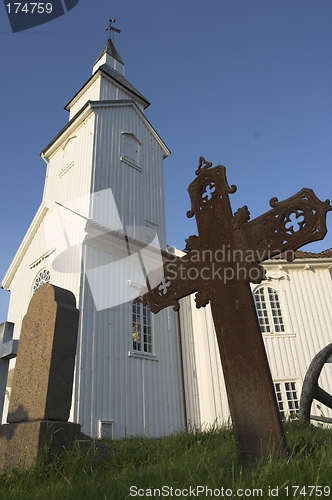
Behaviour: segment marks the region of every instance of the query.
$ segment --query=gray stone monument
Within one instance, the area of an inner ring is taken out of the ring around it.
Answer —
[[[46,438],[50,440],[50,452],[61,451],[72,440],[82,437],[79,424],[68,422],[71,404],[79,313],[74,295],[69,291],[50,284],[44,284],[36,291],[31,300],[26,314],[23,320],[8,412],[7,424],[0,425],[0,470],[15,468],[27,468],[34,464]]]
[[[6,322],[0,324],[0,425],[3,412],[5,397],[8,374],[9,364],[9,360],[17,356],[18,340],[12,340],[13,334],[14,324],[6,321]]]

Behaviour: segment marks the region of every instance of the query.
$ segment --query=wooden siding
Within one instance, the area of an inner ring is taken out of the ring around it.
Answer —
[[[102,105],[95,109],[95,138],[94,151],[95,173],[92,191],[97,192],[103,189],[111,188],[121,220],[129,235],[138,239],[142,239],[139,231],[145,226],[147,220],[157,225],[159,242],[162,248],[166,248],[164,187],[163,170],[163,150],[135,109],[133,105],[114,105],[113,104]],[[134,134],[140,143],[140,155],[139,166],[141,171],[120,160],[123,154],[122,147],[123,136],[122,132]],[[93,218],[105,220],[106,214],[93,214]]]
[[[80,246],[75,247],[76,252],[70,252],[66,253],[64,261],[55,264],[57,258],[70,246],[70,242],[74,243],[81,238],[81,229],[70,221],[65,221],[65,226],[60,227],[59,219],[54,216],[54,212],[48,211],[40,222],[37,228],[32,242],[27,249],[22,259],[13,279],[10,287],[11,297],[8,314],[8,321],[15,323],[14,332],[15,338],[19,337],[23,317],[27,310],[28,305],[33,293],[32,289],[34,281],[41,270],[45,268],[49,269],[51,276],[50,282],[55,285],[71,290],[74,294],[78,303],[80,275],[78,266],[80,262]],[[32,267],[31,266],[34,262],[38,262],[39,258],[54,249],[51,254]],[[69,236],[69,242],[64,235],[64,230]]]
[[[153,356],[137,357],[128,354],[132,349],[132,302],[99,311],[96,310],[92,293],[86,281],[82,301],[78,350],[75,380],[75,389],[73,411],[73,419],[83,424],[83,431],[96,437],[98,431],[99,420],[113,421],[113,434],[115,438],[139,434],[149,436],[168,434],[182,427],[183,417],[182,411],[176,321],[175,314],[171,309],[152,317],[153,339]],[[114,251],[110,254],[99,248],[89,246],[89,240],[85,247],[85,266],[103,272],[101,266],[122,257]],[[120,276],[112,282],[107,283],[104,292],[111,296],[119,290]],[[133,278],[135,278],[135,269],[133,269]]]
[[[77,127],[74,126],[69,137],[64,136],[54,153],[50,156],[48,166],[44,192],[44,199],[55,201],[66,206],[80,198],[87,197],[82,200],[81,211],[82,215],[88,216],[89,201],[89,195],[91,188],[91,177],[93,141],[94,119],[92,112],[87,119]],[[64,148],[70,138],[75,138],[75,148],[73,165],[68,170],[63,173],[65,167],[64,160]]]
[[[99,75],[86,86],[82,90],[80,94],[73,103],[70,108],[69,115],[69,120],[71,120],[81,109],[88,101],[99,100],[100,94],[100,84],[101,76]]]

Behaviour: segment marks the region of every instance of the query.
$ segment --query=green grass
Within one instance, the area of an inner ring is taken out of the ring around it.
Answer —
[[[65,452],[49,462],[42,457],[34,467],[25,472],[17,471],[0,475],[0,500],[111,500],[118,500],[134,498],[235,498],[234,493],[240,489],[244,490],[242,496],[239,491],[236,498],[274,498],[283,499],[332,498],[327,489],[332,484],[332,431],[290,421],[285,427],[289,449],[289,456],[282,458],[268,457],[267,459],[245,464],[238,464],[232,431],[227,428],[213,428],[205,432],[198,431],[186,434],[180,433],[167,437],[156,439],[135,438],[116,441],[103,441],[117,451],[111,456],[100,455],[97,451],[85,452],[77,448]],[[207,487],[211,490],[197,495],[189,495],[190,487],[197,488],[197,486]],[[130,496],[130,486],[137,486],[133,491],[144,495]],[[295,491],[294,485],[307,488]],[[160,494],[156,491],[154,497],[152,490],[160,488]],[[169,489],[161,490],[164,485]]]

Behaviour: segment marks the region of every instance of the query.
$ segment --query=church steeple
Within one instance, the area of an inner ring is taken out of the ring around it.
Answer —
[[[111,25],[116,21],[111,18],[109,27],[107,29],[110,33],[109,37],[93,66],[92,76],[88,80],[68,103],[65,108],[69,112],[69,121],[90,102],[109,100],[124,100],[133,99],[142,112],[151,103],[124,77],[124,63],[114,44],[111,34],[115,32],[120,33],[120,31]]]
[[[93,74],[101,65],[106,64],[117,71],[124,76],[124,63],[115,46],[112,40],[108,38],[108,40],[98,57],[96,61],[93,66]]]
[[[93,74],[101,65],[106,64],[120,73],[124,76],[124,63],[116,48],[114,44],[114,33],[121,33],[120,29],[114,27],[113,24],[117,21],[114,19],[110,19],[108,27],[104,29],[109,32],[108,41],[99,55],[93,67]]]

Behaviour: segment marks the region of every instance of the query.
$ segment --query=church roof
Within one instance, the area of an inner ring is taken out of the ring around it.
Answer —
[[[332,258],[332,248],[319,252],[320,253],[309,252],[298,250],[295,251],[295,258],[298,259],[317,258],[315,259],[328,258]]]
[[[124,63],[115,46],[112,41],[113,40],[108,40],[104,47],[97,58],[94,64],[95,65],[104,54],[107,53],[122,64],[124,64]]]
[[[146,107],[150,105],[150,103],[124,76],[106,64],[103,64],[99,69],[113,79],[122,86],[138,97],[143,101],[146,103]]]
[[[89,85],[90,81],[94,79],[99,71],[110,78],[123,88],[130,92],[134,96],[142,101],[145,109],[151,104],[129,81],[125,76],[121,74],[106,64],[100,66],[90,78],[79,90],[74,96],[66,105],[64,109],[69,111],[70,107],[69,106],[82,91],[85,87]]]
[[[295,259],[331,259],[332,257],[332,248],[330,248],[323,251],[317,253],[299,250],[297,250],[293,252]],[[274,257],[273,260],[284,259],[285,257],[285,253],[281,253],[281,254]]]

